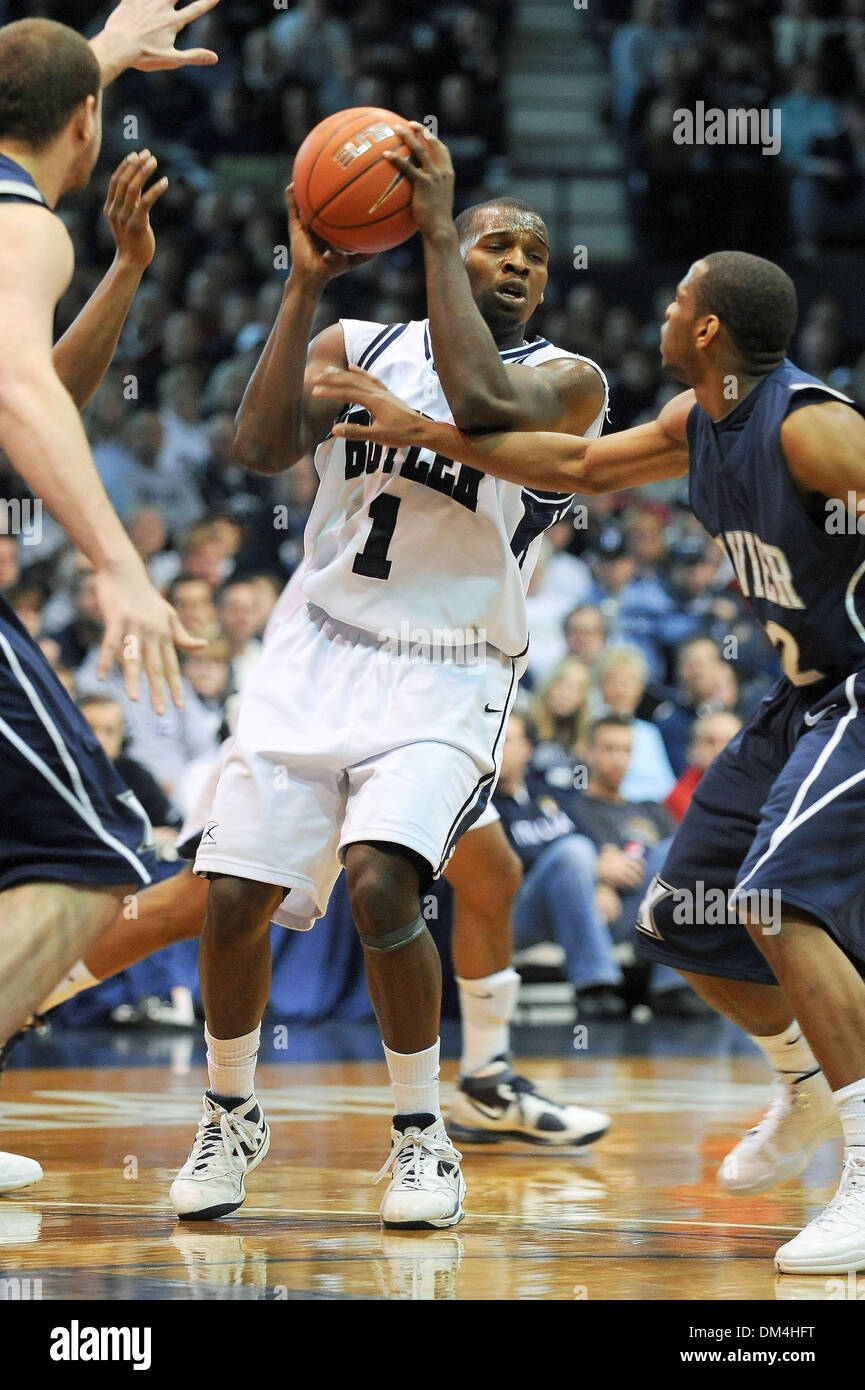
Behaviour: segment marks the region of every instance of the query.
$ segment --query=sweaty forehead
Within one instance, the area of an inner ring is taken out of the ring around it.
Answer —
[[[471,246],[475,244],[482,238],[495,233],[502,233],[507,235],[532,236],[538,239],[545,247],[549,247],[548,235],[544,224],[539,215],[531,211],[517,208],[492,206],[482,209],[474,214],[464,245]]]

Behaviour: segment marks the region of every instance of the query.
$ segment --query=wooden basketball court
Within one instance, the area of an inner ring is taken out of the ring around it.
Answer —
[[[767,1070],[759,1058],[596,1057],[519,1063],[558,1096],[605,1109],[613,1118],[612,1130],[588,1153],[544,1151],[512,1143],[464,1148],[468,1196],[464,1223],[448,1232],[382,1232],[376,1213],[382,1190],[370,1182],[387,1153],[390,1100],[383,1067],[371,1062],[267,1064],[259,1071],[259,1092],[273,1129],[270,1156],[251,1177],[246,1205],[233,1217],[219,1222],[178,1224],[167,1204],[167,1189],[193,1138],[206,1076],[203,1066],[8,1071],[2,1083],[0,1147],[37,1157],[46,1172],[43,1183],[0,1199],[0,1270],[8,1297],[23,1296],[64,1299],[764,1300],[838,1297],[823,1278],[775,1277],[771,1255],[830,1197],[838,1178],[838,1146],[826,1145],[804,1179],[755,1198],[732,1198],[718,1189],[713,1175],[726,1150],[764,1108]],[[453,1061],[443,1067],[446,1081],[456,1073]]]

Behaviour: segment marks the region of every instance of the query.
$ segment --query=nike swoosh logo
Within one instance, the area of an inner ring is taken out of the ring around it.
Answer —
[[[486,703],[485,708],[485,712],[490,713],[498,713],[502,712],[502,709],[493,707]]]
[[[824,709],[813,715],[807,712],[804,714],[804,721],[809,727],[813,727],[824,715],[830,712],[838,706],[832,705]]]

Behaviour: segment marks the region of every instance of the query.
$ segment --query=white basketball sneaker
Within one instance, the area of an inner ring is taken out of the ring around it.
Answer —
[[[0,1194],[22,1189],[42,1180],[44,1173],[38,1162],[29,1158],[5,1152],[0,1152]]]
[[[543,1146],[586,1146],[601,1138],[610,1126],[610,1118],[602,1113],[570,1105],[563,1105],[541,1094],[533,1082],[513,1072],[506,1059],[500,1058],[481,1074],[460,1077],[448,1122],[452,1133],[460,1142],[487,1143],[505,1139],[514,1139]]]
[[[845,1161],[838,1190],[826,1208],[796,1236],[776,1251],[775,1268],[782,1273],[823,1275],[842,1274],[865,1269],[865,1157],[848,1157]]]
[[[442,1228],[454,1226],[464,1218],[462,1203],[467,1189],[459,1165],[462,1156],[449,1139],[443,1119],[424,1113],[395,1116],[391,1134],[392,1147],[388,1159],[373,1181],[377,1182],[392,1173],[380,1207],[381,1222],[386,1227],[411,1229]]]
[[[227,1111],[213,1099],[210,1093],[204,1093],[204,1111],[189,1157],[170,1188],[170,1201],[179,1218],[185,1220],[211,1220],[230,1214],[245,1201],[245,1177],[258,1166],[267,1154],[270,1141],[270,1131],[254,1095],[233,1110]]]
[[[817,1149],[826,1141],[841,1133],[839,1114],[823,1072],[819,1071],[794,1083],[775,1078],[771,1103],[763,1119],[745,1135],[723,1161],[718,1171],[718,1181],[728,1191],[744,1194],[759,1193],[800,1174],[806,1169]]]

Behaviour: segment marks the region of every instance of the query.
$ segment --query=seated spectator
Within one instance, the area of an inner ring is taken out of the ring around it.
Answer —
[[[564,632],[568,653],[578,657],[590,670],[608,642],[608,627],[603,614],[599,608],[583,604],[569,613],[564,623]]]
[[[622,531],[614,526],[606,526],[599,539],[596,566],[596,584],[588,598],[590,604],[600,609],[608,625],[611,638],[614,642],[635,644],[643,651],[649,664],[649,674],[655,679],[662,677],[665,670],[663,647],[659,634],[664,618],[674,609],[674,602],[656,575],[638,579],[636,556],[628,549]]]
[[[629,800],[623,794],[623,778],[632,758],[633,724],[615,715],[599,718],[589,732],[587,754],[590,775],[586,793],[572,795],[566,805],[577,830],[591,840],[598,852],[599,906],[625,959],[631,958],[637,913],[646,888],[665,861],[674,825],[665,809],[653,802]],[[649,977],[649,1001],[654,1013],[690,1016],[706,1014],[709,1010],[671,967],[653,964]]]
[[[677,686],[671,698],[659,705],[654,714],[654,721],[661,734],[668,758],[675,774],[679,776],[685,770],[687,749],[693,723],[700,715],[726,708],[721,685],[723,671],[730,664],[724,662],[716,644],[710,638],[696,637],[683,644],[677,657]]]
[[[119,704],[109,696],[94,694],[79,698],[78,706],[106,754],[123,781],[139,802],[153,828],[157,850],[173,847],[181,821],[178,813],[153,777],[144,766],[124,753],[124,717]]]
[[[214,589],[227,582],[234,569],[234,561],[226,552],[226,535],[210,524],[209,519],[197,523],[190,528],[183,538],[180,548],[181,568],[184,574],[202,578]]]
[[[183,625],[191,635],[213,641],[219,634],[219,616],[214,600],[213,589],[207,580],[190,573],[182,573],[170,584],[167,594],[169,602],[174,606]]]
[[[176,551],[168,548],[167,528],[161,511],[153,507],[143,507],[134,513],[128,524],[129,533],[137,551],[146,565],[151,581],[157,589],[164,590],[176,576],[180,567],[180,559]]]
[[[631,755],[621,792],[628,800],[662,802],[672,789],[675,778],[662,738],[657,728],[650,722],[636,717],[636,711],[642,700],[648,680],[648,665],[641,651],[635,646],[610,647],[601,657],[595,669],[594,706],[605,714],[613,714],[628,723],[631,729]]]
[[[794,177],[791,196],[791,213],[796,240],[796,254],[800,260],[815,260],[822,245],[840,243],[861,244],[865,236],[865,100],[860,93],[853,93],[842,103],[839,129],[833,134],[826,134],[814,138]]]
[[[537,563],[528,588],[526,603],[530,640],[528,655],[528,675],[531,682],[543,678],[566,654],[563,626],[565,616],[581,596],[585,596],[591,586],[591,576],[585,562],[563,549],[555,550],[556,540],[562,545],[567,543],[568,534],[573,535],[573,527],[567,522],[551,529],[552,538],[548,534],[542,538]]]
[[[692,728],[687,751],[687,764],[665,802],[666,808],[677,824],[681,821],[690,803],[695,787],[712,761],[727,745],[742,727],[742,722],[736,714],[726,711],[706,714],[696,720]]]
[[[588,721],[587,698],[591,674],[585,664],[576,657],[567,656],[551,673],[532,701],[531,710],[537,743],[532,756],[531,768],[534,776],[542,778],[549,786],[569,789],[574,786],[574,774],[582,754]]]
[[[259,594],[250,582],[236,582],[226,586],[220,597],[218,609],[222,634],[227,644],[233,688],[241,692],[245,681],[260,661],[262,646],[260,638],[261,628],[261,608]]]
[[[48,634],[58,643],[60,662],[72,671],[77,671],[89,654],[101,644],[104,626],[98,600],[95,574],[93,570],[81,568],[76,572],[72,585],[72,596],[74,608],[74,616],[64,627]]]
[[[597,855],[591,842],[576,832],[573,821],[549,792],[533,797],[526,784],[526,774],[532,753],[532,740],[526,719],[516,712],[511,715],[506,732],[501,772],[494,799],[508,839],[523,864],[525,875],[514,900],[514,945],[520,951],[542,940],[555,940],[564,948],[566,975],[575,990],[580,1019],[623,1017],[626,1008],[619,992],[623,975],[614,955],[612,939],[594,904],[597,881]]]
[[[197,696],[203,707],[212,717],[212,731],[216,737],[224,721],[226,701],[233,692],[229,643],[222,637],[201,650],[186,653],[182,661],[183,674]]]
[[[36,641],[41,630],[45,597],[41,587],[24,582],[17,585],[5,593],[4,597],[11,608],[31,637]]]
[[[126,690],[122,673],[115,664],[103,681],[97,676],[98,648],[93,648],[77,671],[77,688],[79,696],[92,695],[110,696],[120,707],[128,737],[128,754],[154,777],[169,799],[187,764],[193,759],[213,749],[217,742],[212,719],[186,680],[182,681],[184,704],[180,709],[168,700],[164,715],[157,715],[149,699],[132,700]]]

